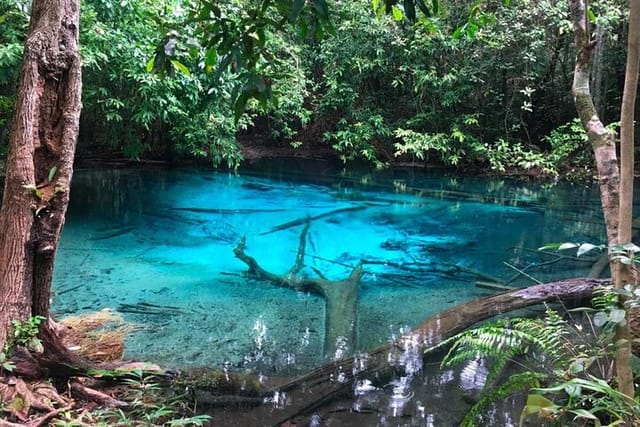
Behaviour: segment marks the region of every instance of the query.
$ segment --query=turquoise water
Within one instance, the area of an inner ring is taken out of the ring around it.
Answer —
[[[524,182],[453,177],[419,172],[346,172],[308,163],[271,164],[236,174],[206,170],[167,170],[159,168],[113,169],[82,169],[75,172],[71,200],[54,276],[54,315],[60,317],[111,308],[137,327],[127,340],[125,357],[181,368],[198,366],[221,367],[242,371],[288,373],[299,372],[323,363],[324,303],[320,297],[243,277],[247,267],[235,257],[232,250],[243,236],[248,240],[246,252],[272,273],[283,274],[294,264],[302,226],[289,224],[311,218],[303,274],[313,278],[319,271],[330,280],[343,280],[362,259],[365,272],[360,284],[357,314],[357,341],[348,348],[365,351],[384,344],[437,311],[495,292],[476,286],[477,282],[499,281],[514,286],[585,274],[590,265],[582,260],[568,262],[534,250],[545,243],[567,241],[601,243],[604,233],[596,188],[566,185],[546,186]]]

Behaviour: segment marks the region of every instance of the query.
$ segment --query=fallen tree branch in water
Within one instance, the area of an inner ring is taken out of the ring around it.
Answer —
[[[368,207],[363,205],[355,206],[337,209],[314,216],[308,216],[287,222],[273,227],[269,230],[261,233],[258,235],[264,235],[280,231],[300,225],[308,223],[313,220],[316,220],[332,216],[343,213],[357,211],[366,209]]]
[[[234,249],[234,253],[237,258],[246,264],[248,268],[247,275],[253,278],[266,281],[278,286],[299,291],[312,293],[321,296],[325,302],[325,323],[324,354],[337,359],[342,358],[347,349],[355,347],[356,343],[356,307],[358,296],[358,287],[360,279],[364,273],[361,263],[354,267],[347,278],[340,280],[328,280],[321,275],[317,278],[309,278],[301,276],[300,272],[304,267],[307,234],[311,224],[311,219],[307,218],[305,225],[300,234],[297,254],[293,265],[287,273],[280,275],[268,271],[261,267],[259,263],[245,252],[246,244],[246,238],[243,237]]]
[[[262,425],[278,426],[297,417],[306,414],[338,396],[351,393],[356,380],[370,379],[376,382],[397,372],[404,372],[407,363],[413,363],[412,369],[415,369],[416,360],[407,361],[406,354],[421,355],[426,350],[483,320],[518,309],[547,302],[561,301],[567,305],[591,298],[593,292],[596,288],[610,283],[610,280],[600,279],[578,278],[564,280],[511,291],[477,300],[443,311],[428,318],[419,325],[410,333],[389,344],[365,354],[325,365],[314,370],[270,391],[272,395],[281,396],[286,393],[285,405],[276,407],[264,404],[253,409],[234,416],[234,421],[238,421],[240,426],[245,418],[249,426],[251,420],[260,419]]]

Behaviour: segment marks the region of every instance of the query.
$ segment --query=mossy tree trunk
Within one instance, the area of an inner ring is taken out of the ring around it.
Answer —
[[[618,240],[620,244],[630,243],[632,239],[634,168],[634,121],[638,76],[640,69],[640,0],[631,0],[630,4],[628,34],[627,57],[621,112],[620,159],[621,176],[620,183],[620,199]],[[634,393],[633,373],[629,362],[631,355],[631,336],[630,325],[628,321],[623,325],[618,325],[616,335],[617,374],[620,391],[633,397]],[[616,272],[615,283],[616,289],[621,289],[628,285],[638,285],[631,266],[621,262]]]

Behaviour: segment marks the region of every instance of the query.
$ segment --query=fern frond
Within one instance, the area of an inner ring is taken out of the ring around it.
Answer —
[[[444,358],[442,364],[444,366],[451,366],[466,361],[482,357],[499,360],[503,359],[507,360],[528,351],[528,345],[531,337],[526,332],[515,329],[507,328],[505,324],[486,324],[476,329],[470,330],[457,335],[455,340],[449,351]]]
[[[546,376],[545,374],[527,371],[510,376],[504,383],[503,383],[491,390],[483,392],[480,400],[472,406],[460,423],[460,427],[473,427],[484,424],[476,422],[482,410],[497,400],[502,399],[514,393],[527,390],[531,388],[538,387],[540,383]]]
[[[604,311],[611,309],[613,307],[618,307],[618,295],[614,292],[614,288],[611,286],[603,286],[605,287],[600,287],[594,290],[592,298],[591,303],[594,309]]]

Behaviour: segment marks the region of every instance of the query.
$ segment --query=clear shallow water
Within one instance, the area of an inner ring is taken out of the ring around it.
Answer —
[[[177,368],[203,366],[288,375],[323,363],[324,301],[319,297],[244,278],[246,266],[234,257],[233,249],[243,235],[247,240],[247,252],[269,271],[281,274],[293,266],[302,225],[270,231],[291,221],[314,217],[308,236],[304,273],[313,277],[316,269],[329,279],[342,280],[360,260],[368,261],[359,288],[357,342],[350,347],[365,351],[382,345],[436,312],[492,292],[475,286],[475,281],[490,281],[489,275],[508,282],[517,272],[505,263],[524,269],[553,259],[530,251],[548,242],[569,241],[602,242],[603,235],[596,189],[560,185],[549,189],[529,183],[444,177],[386,171],[378,173],[347,173],[317,169],[317,164],[274,164],[237,175],[208,171],[150,169],[78,170],[74,177],[72,200],[60,247],[54,279],[54,313],[57,317],[110,308],[121,312],[125,319],[140,326],[127,340],[125,357],[152,361]],[[588,263],[554,264],[526,271],[541,281],[584,274]],[[529,285],[532,281],[520,275],[511,285]]]

